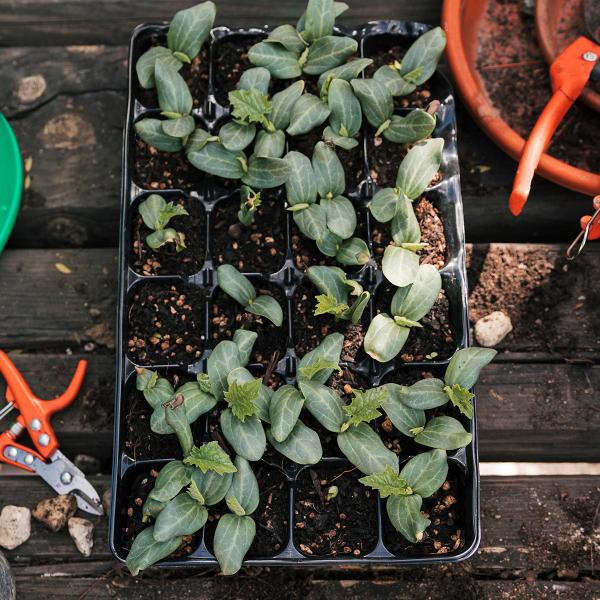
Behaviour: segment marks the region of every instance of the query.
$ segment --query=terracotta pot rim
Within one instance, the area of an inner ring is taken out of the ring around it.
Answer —
[[[474,66],[467,58],[464,45],[464,36],[476,34],[478,29],[472,21],[470,30],[464,30],[462,26],[461,12],[465,3],[470,1],[479,3],[484,0],[444,0],[442,11],[442,24],[447,36],[446,54],[455,81],[464,102],[475,120],[501,149],[518,162],[525,140],[504,121],[489,100],[485,91],[480,83]],[[536,173],[549,180],[578,192],[592,196],[600,193],[600,176],[570,165],[547,154],[542,154]]]

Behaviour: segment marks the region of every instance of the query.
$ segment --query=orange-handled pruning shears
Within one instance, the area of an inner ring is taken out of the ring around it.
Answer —
[[[87,368],[87,361],[80,361],[72,380],[65,392],[55,400],[43,400],[34,395],[28,384],[6,353],[0,350],[0,372],[7,383],[6,396],[7,404],[0,412],[0,422],[12,409],[17,409],[19,413],[14,424],[7,430],[0,434],[0,460],[6,463],[27,471],[36,473],[60,494],[74,493],[79,508],[92,514],[99,515],[103,514],[102,505],[98,494],[82,472],[66,458],[58,448],[59,444],[50,421],[53,414],[65,408],[73,402],[82,384]],[[26,429],[35,445],[36,451],[16,442],[16,438]]]

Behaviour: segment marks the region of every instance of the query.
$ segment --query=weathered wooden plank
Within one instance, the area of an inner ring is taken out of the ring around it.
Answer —
[[[141,22],[159,22],[170,19],[174,12],[191,4],[187,1],[177,0],[165,4],[157,0],[122,2],[115,0],[96,2],[92,0],[70,0],[65,2],[57,0],[21,0],[16,3],[10,0],[1,0],[0,5],[0,46],[37,45],[98,44],[123,44],[127,42],[133,28]],[[217,25],[227,25],[233,27],[261,26],[267,24],[295,23],[306,5],[305,0],[285,0],[275,3],[264,0],[241,2],[237,0],[218,0]],[[429,22],[439,22],[441,0],[423,0],[419,2],[375,0],[369,3],[348,0],[351,10],[338,21],[343,25],[361,24],[373,19],[402,19]]]
[[[482,519],[483,535],[480,550],[464,567],[471,575],[503,578],[528,577],[534,579],[539,576],[574,579],[591,574],[594,557],[592,546],[595,542],[593,521],[597,505],[600,501],[600,477],[518,477],[512,478],[490,477],[482,479]],[[31,539],[17,549],[5,553],[12,564],[18,566],[57,564],[82,561],[67,533],[50,534],[39,524],[33,523]],[[7,504],[30,506],[50,494],[47,487],[38,477],[2,477],[0,489],[0,506]],[[106,544],[106,519],[95,519],[96,530],[94,551],[90,560],[97,563],[110,559]],[[101,493],[108,485],[107,477],[90,477],[91,481]],[[91,573],[96,577],[98,565],[94,564]],[[161,572],[152,572],[149,576],[155,576]]]

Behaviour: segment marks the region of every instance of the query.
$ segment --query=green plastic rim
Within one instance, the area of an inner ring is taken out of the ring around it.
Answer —
[[[16,138],[8,122],[2,114],[0,114],[0,191],[0,237],[0,253],[4,248],[12,231],[20,207],[23,185],[23,169],[21,156]]]

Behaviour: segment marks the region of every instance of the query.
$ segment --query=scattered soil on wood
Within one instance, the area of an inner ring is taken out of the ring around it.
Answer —
[[[228,93],[236,89],[242,73],[253,66],[248,59],[248,52],[251,47],[264,39],[265,35],[253,35],[233,34],[219,41],[214,45],[213,68],[213,88],[216,99],[222,106],[229,106]]]
[[[204,174],[189,163],[182,151],[173,153],[163,152],[149,146],[139,138],[134,141],[133,162],[133,181],[143,189],[159,190],[172,189],[199,189],[204,179]]]
[[[203,289],[182,284],[173,285],[145,284],[136,291],[131,300],[129,311],[129,336],[127,344],[129,357],[138,364],[189,364],[200,358],[204,344],[204,311],[205,293]]]
[[[449,301],[443,288],[431,311],[420,321],[422,328],[412,328],[405,345],[398,356],[405,362],[433,360],[442,360],[452,355],[456,348],[455,339],[451,323]],[[375,313],[385,313],[389,314],[392,298],[397,288],[385,283],[375,293]]]
[[[123,524],[122,531],[122,545],[124,550],[128,551],[131,547],[136,536],[143,530],[152,525],[153,521],[151,517],[149,522],[144,523],[142,509],[145,501],[154,487],[156,478],[159,474],[159,470],[152,469],[150,471],[138,474],[132,482],[128,496],[122,504],[121,519]],[[199,542],[201,531],[191,536],[184,536],[180,548],[170,556],[173,558],[178,558],[186,556],[193,552],[197,547]]]
[[[282,307],[284,314],[284,320],[281,327],[277,327],[267,319],[244,311],[243,308],[218,288],[215,293],[210,307],[211,333],[211,342],[214,347],[219,341],[232,338],[235,330],[241,328],[248,329],[257,333],[258,337],[253,349],[250,361],[267,365],[272,359],[274,354],[278,353],[278,360],[285,355],[287,340],[287,326],[286,311],[287,301],[282,291],[276,286],[261,281],[256,287],[258,295],[266,294],[274,297]]]
[[[484,82],[488,96],[504,120],[523,137],[527,137],[541,112],[551,96],[549,68],[538,45],[533,17],[525,14],[521,9],[519,0],[490,1],[480,27],[477,68]],[[600,120],[593,110],[578,102],[570,110],[554,135],[546,152],[572,165],[593,172],[597,171],[599,158],[598,144],[594,142],[600,137]]]
[[[146,242],[146,237],[153,232],[144,224],[139,212],[135,211],[132,224],[132,239],[130,257],[135,271],[142,275],[166,275],[183,274],[188,275],[198,272],[202,267],[206,251],[206,220],[204,211],[199,200],[182,195],[175,199],[165,199],[185,208],[190,215],[176,216],[169,221],[168,226],[185,235],[186,248],[178,253],[174,243],[168,243],[154,251]]]
[[[344,342],[341,357],[341,361],[354,363],[363,360],[366,356],[362,346],[366,329],[364,323],[368,322],[368,306],[363,315],[362,322],[355,325],[346,320],[336,320],[333,315],[323,315],[315,316],[314,312],[316,304],[315,298],[320,292],[308,281],[300,284],[296,290],[292,302],[292,309],[294,313],[294,325],[293,329],[295,350],[298,356],[303,356],[318,345],[326,335],[336,332],[344,334]]]
[[[283,200],[263,191],[261,204],[250,227],[241,226],[238,219],[239,201],[238,195],[220,202],[214,212],[211,230],[213,237],[213,252],[215,264],[232,264],[241,271],[268,274],[278,271],[283,267],[286,255],[286,246],[283,204]]]
[[[407,541],[393,526],[389,520],[384,506],[383,508],[383,537],[384,543],[393,554],[405,557],[438,554],[445,554],[459,550],[463,547],[465,533],[462,513],[464,484],[460,482],[456,474],[452,473],[452,467],[448,479],[438,491],[432,496],[423,500],[422,511],[431,522],[424,535],[424,539],[420,543],[413,544]]]
[[[362,557],[373,550],[377,542],[377,501],[375,493],[358,482],[362,475],[355,467],[330,471],[311,469],[304,471],[297,481],[294,508],[294,539],[299,550],[304,554],[310,556],[340,556],[345,558]],[[337,496],[327,501],[327,495],[332,485],[338,488]]]
[[[441,270],[446,264],[447,260],[447,245],[444,224],[440,216],[440,212],[434,204],[426,198],[423,197],[415,202],[414,209],[421,231],[421,241],[428,245],[418,252],[421,264],[431,264]],[[373,251],[376,262],[380,265],[386,248],[393,241],[390,232],[390,223],[379,223],[371,218],[372,228],[371,238],[373,246]]]

